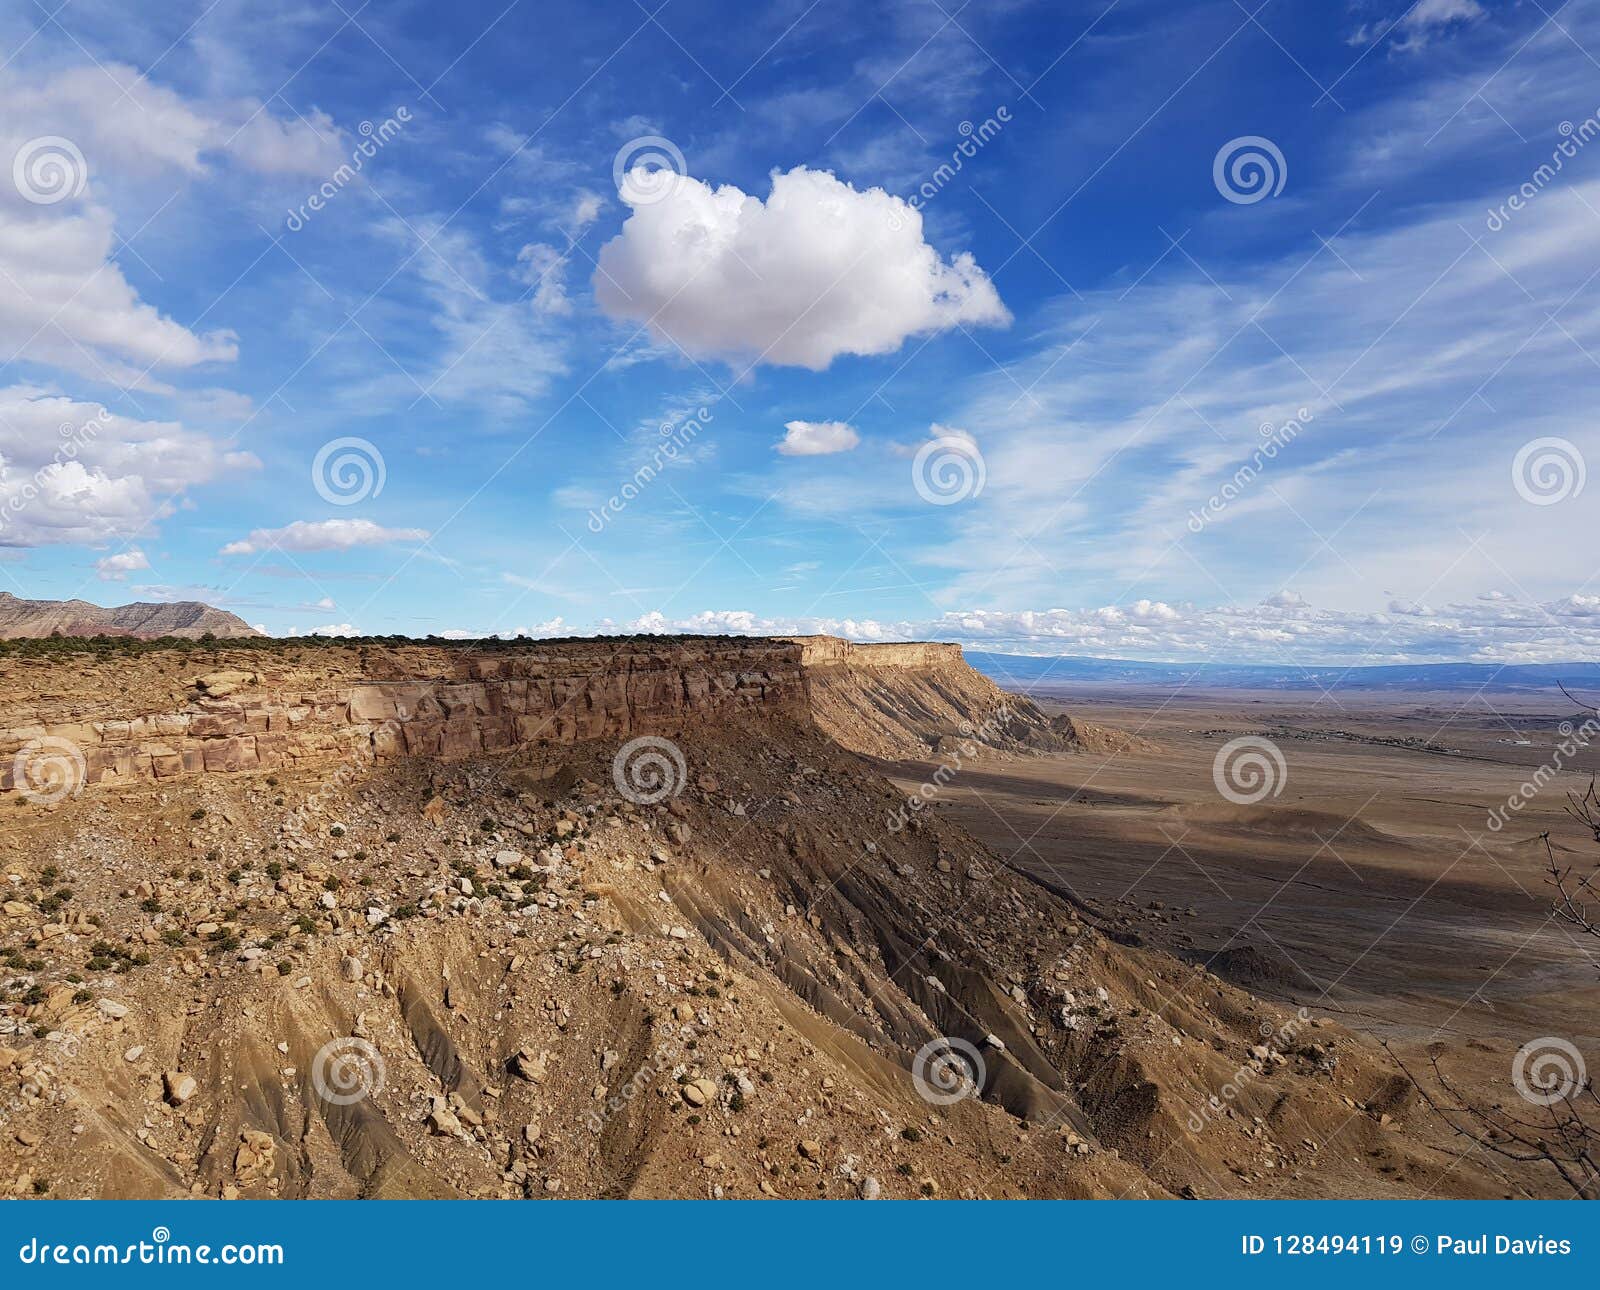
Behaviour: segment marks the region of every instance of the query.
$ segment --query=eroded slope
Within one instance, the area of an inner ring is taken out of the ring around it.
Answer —
[[[889,827],[903,801],[867,764],[786,706],[753,703],[665,720],[634,712],[621,733],[522,742],[510,751],[309,761],[278,768],[103,782],[49,805],[11,795],[1,834],[0,1183],[17,1195],[470,1196],[888,1196],[1401,1195],[1441,1176],[1444,1193],[1476,1194],[1485,1184],[1450,1165],[1453,1145],[1423,1119],[1379,1051],[1321,1018],[1292,1016],[1173,958],[1116,943],[1099,914],[1012,872],[933,811]],[[669,741],[654,781],[628,768],[642,737]],[[931,1057],[954,1048],[969,1055],[958,1069]]]

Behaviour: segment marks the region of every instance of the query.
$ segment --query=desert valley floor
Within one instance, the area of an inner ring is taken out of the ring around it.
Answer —
[[[1262,995],[1306,1006],[1386,1042],[1421,1072],[1432,1048],[1448,1072],[1489,1099],[1504,1100],[1513,1054],[1533,1036],[1557,1035],[1590,1052],[1600,1041],[1600,959],[1595,946],[1554,915],[1548,858],[1539,834],[1549,831],[1557,859],[1583,873],[1593,866],[1594,842],[1567,812],[1567,792],[1581,792],[1600,760],[1590,748],[1497,832],[1488,827],[1489,814],[1551,757],[1563,721],[1580,727],[1586,715],[1560,691],[1533,694],[1244,692],[1061,687],[1033,695],[1047,708],[1138,735],[1144,745],[1130,751],[1020,758],[962,773],[941,796],[939,809],[1025,873],[1104,910],[1135,936]],[[1246,734],[1268,737],[1283,751],[1285,772],[1278,792],[1251,806],[1223,801],[1213,781],[1213,761],[1224,742]],[[894,775],[909,792],[929,766],[923,763]]]

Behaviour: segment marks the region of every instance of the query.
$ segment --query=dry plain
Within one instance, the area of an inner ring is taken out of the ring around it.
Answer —
[[[1594,841],[1567,811],[1567,793],[1582,791],[1600,760],[1586,747],[1498,830],[1488,820],[1543,764],[1558,763],[1557,743],[1585,714],[1559,690],[1520,693],[1201,691],[1063,686],[1029,692],[1045,708],[1138,735],[1139,746],[1121,751],[1042,756],[964,768],[938,796],[938,809],[1040,882],[1095,906],[1133,941],[1160,948],[1263,996],[1310,1008],[1391,1044],[1403,1061],[1425,1071],[1430,1052],[1452,1078],[1493,1102],[1508,1098],[1513,1055],[1528,1040],[1553,1034],[1591,1053],[1600,1041],[1600,958],[1553,910],[1544,832],[1560,862],[1587,873],[1597,856]],[[1268,739],[1283,753],[1283,773],[1259,804],[1235,804],[1220,794],[1212,770],[1225,743],[1248,735]],[[896,776],[904,787],[932,769],[923,764]]]

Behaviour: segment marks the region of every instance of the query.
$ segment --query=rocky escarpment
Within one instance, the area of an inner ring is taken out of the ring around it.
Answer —
[[[0,591],[0,639],[26,639],[65,636],[130,636],[146,638],[174,637],[182,639],[258,637],[262,634],[236,615],[198,602],[189,601],[166,603],[138,602],[108,608],[77,599],[65,601],[27,600]]]
[[[184,703],[140,708],[137,694],[106,693],[79,702],[44,701],[0,714],[0,790],[17,789],[19,775],[35,777],[35,789],[57,774],[89,784],[318,764],[349,758],[382,760],[411,755],[453,760],[541,743],[563,744],[646,731],[658,733],[743,710],[800,718],[806,713],[806,686],[797,650],[786,642],[709,639],[655,645],[637,640],[569,642],[523,650],[361,649],[341,655],[345,665],[310,669],[260,653],[212,656],[230,665],[192,676]]]
[[[64,774],[83,784],[162,780],[184,775],[416,756],[454,760],[526,747],[646,733],[669,734],[686,725],[746,712],[812,723],[849,749],[880,757],[937,756],[943,743],[956,739],[1002,749],[1071,747],[1073,735],[1027,700],[1008,695],[964,663],[958,646],[926,643],[858,646],[829,636],[791,639],[635,638],[449,649],[429,646],[327,647],[306,667],[303,648],[205,651],[202,666],[177,653],[166,666],[186,674],[44,699],[70,660],[33,679],[27,703],[0,706],[0,791],[17,789],[19,777]]]
[[[1078,746],[1071,721],[1047,717],[1031,700],[1005,692],[966,663],[959,645],[929,642],[857,644],[830,636],[793,638],[809,681],[812,713],[820,728],[846,747],[885,759],[939,757],[952,747],[974,745],[1006,750],[1066,750]]]

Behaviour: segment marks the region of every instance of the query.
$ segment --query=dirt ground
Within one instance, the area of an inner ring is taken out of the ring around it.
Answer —
[[[940,794],[938,808],[1023,871],[1104,909],[1139,938],[1271,999],[1309,1005],[1394,1046],[1403,1059],[1425,1063],[1430,1048],[1450,1074],[1493,1098],[1510,1095],[1510,1063],[1519,1046],[1541,1036],[1561,1036],[1585,1053],[1600,1052],[1600,956],[1569,925],[1555,918],[1542,832],[1549,830],[1557,857],[1585,872],[1600,855],[1582,826],[1565,813],[1568,791],[1582,791],[1600,760],[1588,746],[1496,831],[1489,814],[1555,755],[1564,722],[1581,727],[1583,713],[1560,691],[1517,695],[1186,693],[1065,689],[1034,695],[1045,707],[1135,733],[1148,745],[1128,753],[1044,756],[963,771]],[[1228,801],[1214,782],[1213,767],[1226,743],[1240,737],[1268,738],[1283,754],[1275,788],[1254,805]],[[909,789],[921,768],[896,778]]]

